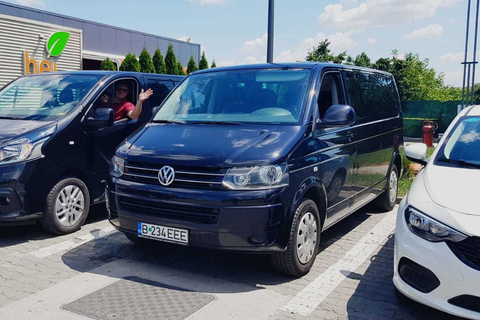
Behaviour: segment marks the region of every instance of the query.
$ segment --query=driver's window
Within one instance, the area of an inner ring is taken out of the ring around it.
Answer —
[[[330,106],[337,104],[343,104],[345,103],[340,83],[340,77],[339,73],[328,73],[323,76],[318,101],[318,105],[320,118],[324,117],[326,112]]]
[[[123,80],[118,80],[110,84],[97,98],[93,105],[93,111],[99,108],[109,108],[113,109],[115,122],[122,122],[130,120],[129,119],[127,114],[135,108],[137,97],[137,84],[135,80],[131,79],[121,79]]]

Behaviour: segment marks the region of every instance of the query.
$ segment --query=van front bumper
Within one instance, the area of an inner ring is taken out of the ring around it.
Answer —
[[[25,202],[27,195],[25,185],[35,165],[35,161],[30,162],[2,166],[0,166],[0,226],[22,224],[28,223],[41,217],[42,213],[31,213],[27,210],[28,206]]]
[[[284,215],[284,207],[277,196],[282,190],[273,190],[253,191],[249,193],[243,192],[181,189],[177,188],[168,188],[124,181],[115,178],[115,183],[109,183],[106,192],[109,221],[119,230],[125,233],[137,234],[137,226],[139,222],[189,230],[189,245],[229,250],[256,252],[281,252],[286,248],[278,244],[279,227]]]

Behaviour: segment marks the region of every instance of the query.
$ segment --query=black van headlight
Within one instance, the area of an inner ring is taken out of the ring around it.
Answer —
[[[267,189],[283,187],[288,186],[289,181],[288,168],[287,162],[283,164],[263,166],[232,168],[228,170],[222,182],[223,185],[229,189],[236,190],[244,190]]]
[[[431,242],[440,242],[448,240],[454,242],[459,242],[467,238],[467,236],[442,223],[441,223],[426,215],[420,211],[410,206],[406,209],[405,214],[406,221],[409,229],[415,234],[420,237]]]
[[[0,165],[8,165],[21,162],[34,160],[43,157],[42,148],[45,143],[52,135],[55,131],[57,127],[53,126],[47,128],[29,133],[20,138],[8,142],[4,145],[0,147]]]
[[[110,174],[115,177],[120,177],[122,176],[124,172],[124,168],[125,160],[122,158],[115,156],[113,156],[113,157],[110,164]]]

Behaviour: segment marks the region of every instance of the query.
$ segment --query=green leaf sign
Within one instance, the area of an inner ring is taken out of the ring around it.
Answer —
[[[46,49],[50,57],[51,56],[56,57],[60,55],[63,51],[66,46],[68,40],[70,36],[70,33],[66,32],[57,32],[55,33],[54,33],[48,38],[47,43]]]

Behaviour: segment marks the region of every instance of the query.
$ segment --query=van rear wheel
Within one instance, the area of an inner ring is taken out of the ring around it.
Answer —
[[[300,277],[308,273],[313,265],[318,251],[318,247],[320,239],[321,225],[319,219],[319,212],[315,202],[309,199],[303,199],[301,203],[296,209],[290,232],[289,242],[287,248],[284,252],[272,254],[272,260],[274,268],[279,272],[297,277]]]
[[[70,177],[62,179],[52,188],[47,196],[46,201],[45,209],[40,222],[43,228],[52,233],[59,235],[71,233],[79,230],[81,226],[87,218],[90,206],[90,197],[88,189],[84,182],[76,178]]]
[[[377,208],[384,211],[390,211],[395,207],[398,191],[398,171],[395,165],[392,164],[384,191],[374,200],[374,203]]]

